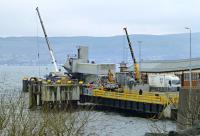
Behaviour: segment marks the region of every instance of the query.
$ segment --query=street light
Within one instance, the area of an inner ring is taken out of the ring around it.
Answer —
[[[190,38],[190,50],[189,63],[189,96],[191,96],[192,86],[192,75],[191,77],[192,73],[191,70],[192,72],[191,68],[192,70],[191,61],[191,28],[189,27],[185,27],[185,29],[189,30]]]

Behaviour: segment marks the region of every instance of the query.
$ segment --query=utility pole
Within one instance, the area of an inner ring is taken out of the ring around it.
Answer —
[[[185,27],[185,29],[189,30],[189,48],[190,52],[189,55],[189,92],[188,103],[188,107],[189,111],[187,116],[189,116],[186,118],[190,118],[191,115],[193,111],[192,112],[191,106],[192,108],[192,102],[191,104],[192,100],[192,73],[191,58],[191,28],[189,27]]]
[[[191,28],[187,27],[184,28],[188,30],[189,30],[189,52],[190,50],[189,57],[189,92],[190,90],[189,95],[191,95],[192,87],[192,72],[191,59]]]

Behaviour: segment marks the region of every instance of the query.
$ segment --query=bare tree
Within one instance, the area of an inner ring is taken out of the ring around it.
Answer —
[[[73,110],[69,109],[68,111],[59,111],[55,109],[53,110],[38,110],[32,111],[27,108],[27,103],[25,98],[24,95],[19,95],[21,96],[17,99],[8,99],[5,95],[2,99],[1,97],[0,106],[0,135],[15,136],[53,136],[75,136],[82,135],[90,117],[90,112],[81,112],[78,110]]]

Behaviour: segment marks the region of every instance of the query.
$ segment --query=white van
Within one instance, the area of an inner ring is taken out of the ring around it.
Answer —
[[[177,90],[181,87],[181,83],[179,77],[175,76],[177,75],[169,74],[151,74],[149,75],[148,76],[148,81],[150,88],[161,88],[170,89]]]

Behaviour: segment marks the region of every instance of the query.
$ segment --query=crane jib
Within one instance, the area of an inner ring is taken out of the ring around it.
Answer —
[[[55,69],[55,72],[59,72],[56,60],[54,56],[53,51],[50,45],[47,34],[45,30],[45,29],[42,19],[40,15],[39,9],[37,6],[36,10],[40,21],[41,25],[45,38],[49,51],[52,61],[53,64]]]
[[[134,53],[132,47],[131,40],[130,42],[129,36],[127,30],[127,28],[124,28],[124,32],[125,31],[128,42],[128,43],[130,50],[132,58],[134,63],[137,63],[135,58]]]
[[[135,80],[139,82],[140,82],[141,76],[140,78],[140,73],[138,64],[135,58],[133,50],[130,39],[129,38],[128,31],[127,33],[127,28],[123,28],[126,34],[127,39],[130,51],[132,57],[134,70],[135,74]]]

